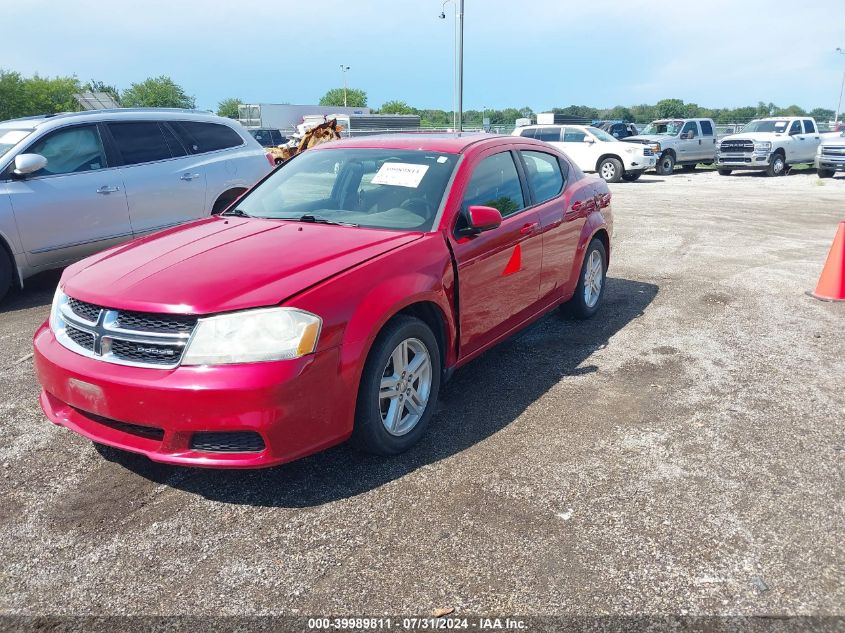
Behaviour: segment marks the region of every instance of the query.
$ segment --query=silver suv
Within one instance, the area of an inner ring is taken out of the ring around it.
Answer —
[[[0,300],[14,282],[22,286],[24,279],[40,271],[63,266],[98,251],[145,234],[221,211],[274,167],[262,147],[238,122],[202,112],[177,109],[117,109],[43,116],[0,122]]]

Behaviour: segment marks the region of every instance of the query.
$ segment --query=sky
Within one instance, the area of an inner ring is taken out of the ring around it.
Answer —
[[[371,108],[396,98],[416,107],[451,109],[453,94],[454,25],[455,0],[445,3],[446,19],[439,19],[442,0],[323,0],[307,2],[288,0],[240,0],[236,2],[88,0],[0,0],[0,67],[27,75],[74,75],[84,82],[93,78],[123,89],[150,76],[168,75],[194,97],[199,108],[214,109],[223,98],[236,97],[245,102],[313,104],[330,88],[343,86],[340,64],[349,66],[348,84],[366,91]],[[845,57],[834,50],[845,45],[845,28],[829,0],[722,1],[584,0],[465,0],[464,110],[528,106],[537,111],[574,104],[600,107],[653,103],[662,98],[678,98],[710,107],[735,107],[763,102],[835,109],[845,66]]]

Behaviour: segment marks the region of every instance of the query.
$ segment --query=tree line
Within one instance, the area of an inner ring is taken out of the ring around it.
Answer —
[[[0,120],[82,109],[73,96],[86,90],[108,93],[121,107],[162,107],[195,108],[195,99],[168,76],[152,77],[121,90],[113,85],[95,80],[83,83],[76,77],[25,77],[16,72],[0,69]],[[765,116],[811,116],[820,121],[833,120],[834,110],[817,108],[807,111],[797,105],[781,107],[771,103],[760,102],[755,106],[732,108],[709,108],[672,98],[660,100],[654,105],[645,104],[604,108],[581,105],[552,108],[555,113],[592,120],[607,119],[644,123],[660,118],[707,117],[719,123],[742,123]],[[420,116],[422,127],[452,127],[453,111],[416,108],[401,100],[390,100],[372,111],[385,114],[412,114]],[[481,126],[484,118],[489,118],[491,125],[512,126],[517,118],[535,117],[535,112],[528,106],[499,109],[469,110],[463,112],[463,121],[466,126]],[[345,101],[349,107],[367,107],[367,92],[356,88],[331,88],[320,100],[320,106],[343,106]],[[232,96],[219,102],[215,113],[237,119],[240,99]]]

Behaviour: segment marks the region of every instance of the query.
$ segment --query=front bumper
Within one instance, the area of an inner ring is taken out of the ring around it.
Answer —
[[[818,169],[838,171],[845,171],[845,157],[841,158],[832,158],[823,154],[816,156],[814,163],[815,168]]]
[[[45,323],[34,336],[34,358],[36,373],[43,390],[39,402],[51,422],[64,426],[96,442],[144,455],[157,462],[204,467],[253,468],[272,466],[302,457],[347,439],[352,430],[352,414],[347,389],[343,389],[338,374],[338,347],[296,360],[210,367],[181,367],[165,370],[121,366],[77,355],[60,344]],[[260,437],[263,449],[210,451],[193,449],[197,433],[234,433]]]
[[[770,164],[772,152],[768,151],[756,152],[732,153],[717,153],[715,163],[719,167],[734,169],[767,169]]]
[[[623,163],[625,171],[636,172],[654,168],[656,166],[657,158],[656,156],[635,155],[623,155]]]

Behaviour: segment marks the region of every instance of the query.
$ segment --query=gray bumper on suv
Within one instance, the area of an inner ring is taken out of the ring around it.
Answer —
[[[820,154],[817,154],[814,162],[816,169],[839,171],[845,171],[845,146],[831,146],[827,147],[823,146]]]

